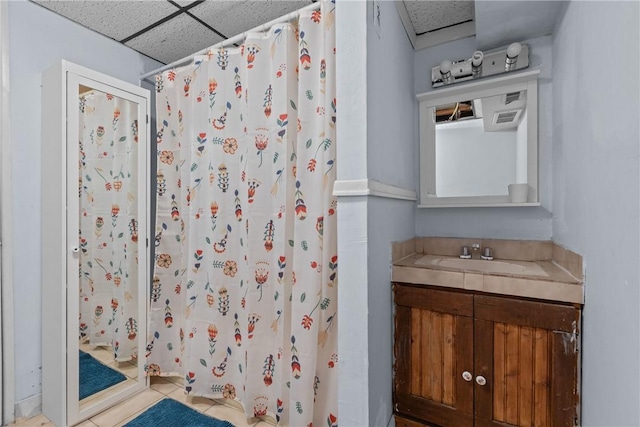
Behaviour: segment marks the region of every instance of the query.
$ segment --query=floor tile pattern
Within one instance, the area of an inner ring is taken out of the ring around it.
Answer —
[[[230,421],[235,427],[273,427],[275,423],[267,418],[263,419],[255,418],[246,419],[242,411],[236,402],[226,402],[222,399],[213,400],[200,397],[186,396],[183,391],[180,378],[169,378],[151,377],[149,388],[135,396],[77,425],[77,427],[120,427],[133,419],[162,399],[166,397],[172,398],[200,412],[218,419]],[[31,418],[18,420],[9,427],[57,427],[42,414]]]

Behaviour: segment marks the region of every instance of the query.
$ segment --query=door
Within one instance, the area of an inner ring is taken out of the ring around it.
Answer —
[[[48,138],[42,152],[43,206],[47,206],[47,215],[42,216],[42,234],[43,300],[50,302],[43,306],[42,361],[42,413],[57,425],[74,425],[144,390],[148,386],[143,363],[146,344],[146,325],[149,284],[148,263],[148,123],[149,93],[145,89],[70,63],[63,61],[43,73],[43,134]]]
[[[579,323],[579,310],[571,306],[477,295],[474,297],[475,381],[475,411],[477,427],[504,426],[573,426],[577,415],[577,335]]]
[[[473,426],[473,411],[474,389],[472,378],[473,368],[473,295],[395,284],[396,322],[395,359],[396,357],[394,399],[396,412],[408,416],[441,426]]]

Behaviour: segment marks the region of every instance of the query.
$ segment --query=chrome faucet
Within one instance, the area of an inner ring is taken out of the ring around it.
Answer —
[[[469,259],[472,257],[468,246],[463,246],[462,245],[461,250],[459,257],[462,259]]]
[[[481,253],[481,247],[480,243],[472,243],[471,247],[472,251],[472,259],[478,259],[481,257],[479,256]]]
[[[472,243],[471,249],[467,246],[462,246],[459,257],[462,259],[477,259],[479,254],[481,259],[486,260],[493,260],[493,253],[491,248],[486,247],[481,250],[480,243]]]
[[[484,260],[493,260],[493,253],[491,248],[487,247],[485,247],[482,252],[481,257]]]

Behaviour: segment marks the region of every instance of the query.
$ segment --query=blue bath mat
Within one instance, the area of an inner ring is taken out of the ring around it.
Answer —
[[[223,427],[235,427],[231,423],[213,418],[203,414],[175,400],[169,398],[165,398],[122,427]]]
[[[79,399],[81,400],[112,386],[126,380],[126,376],[119,372],[103,364],[89,354],[84,352],[80,351],[79,360]]]

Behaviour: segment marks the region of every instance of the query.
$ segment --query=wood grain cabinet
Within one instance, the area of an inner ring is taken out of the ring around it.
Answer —
[[[394,398],[397,427],[437,426],[442,427],[537,426],[573,426],[578,424],[578,336],[580,321],[580,310],[578,306],[494,296],[485,294],[395,283],[394,288],[396,309],[395,330],[395,359]]]

